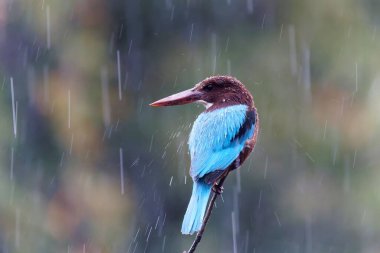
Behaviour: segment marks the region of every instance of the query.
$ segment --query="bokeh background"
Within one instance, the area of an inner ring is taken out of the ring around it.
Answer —
[[[253,94],[261,119],[261,130],[255,151],[240,170],[230,175],[225,185],[223,200],[219,199],[197,252],[380,253],[380,80],[380,2],[375,0],[329,0],[313,1],[290,0],[204,1],[64,0],[2,0],[0,7],[0,252],[30,252],[182,252],[190,247],[193,237],[180,235],[180,226],[191,192],[191,180],[188,175],[189,162],[187,140],[192,123],[203,108],[196,105],[168,108],[152,108],[147,105],[157,99],[190,87],[206,77],[217,74],[233,75],[242,81]]]

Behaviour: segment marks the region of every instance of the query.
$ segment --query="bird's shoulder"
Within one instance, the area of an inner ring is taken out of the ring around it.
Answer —
[[[252,137],[254,130],[255,112],[243,104],[236,106],[232,106],[204,113],[199,116],[195,122],[189,138],[189,147],[191,159],[191,168],[190,173],[193,178],[200,178],[217,170],[224,170],[237,158],[244,147],[246,141]]]
[[[189,145],[190,151],[219,150],[231,145],[231,142],[238,142],[242,139],[245,139],[255,123],[255,111],[245,105],[234,105],[212,111],[206,112],[199,115],[194,124],[189,137]]]

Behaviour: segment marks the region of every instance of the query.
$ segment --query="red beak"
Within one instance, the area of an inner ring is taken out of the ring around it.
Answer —
[[[191,103],[201,99],[201,92],[197,91],[193,88],[175,94],[164,98],[154,102],[149,105],[151,106],[158,107],[162,106],[166,106],[181,105]]]

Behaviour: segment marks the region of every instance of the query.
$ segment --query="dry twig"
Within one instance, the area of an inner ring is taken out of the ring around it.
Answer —
[[[220,193],[216,193],[218,192],[216,190],[213,194],[210,202],[205,215],[201,228],[198,232],[194,241],[191,247],[187,253],[191,253],[195,252],[197,246],[201,240],[207,223],[209,219],[216,200],[218,195],[220,195]],[[217,186],[220,190],[228,174],[227,172],[219,181],[217,185]]]

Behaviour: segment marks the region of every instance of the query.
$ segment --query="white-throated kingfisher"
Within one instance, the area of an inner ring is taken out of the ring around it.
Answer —
[[[228,76],[214,76],[206,79],[197,84],[192,88],[162,99],[150,104],[152,106],[169,106],[186,104],[196,102],[203,104],[207,109],[198,116],[195,121],[191,131],[188,143],[191,159],[190,174],[194,182],[191,198],[186,211],[182,225],[181,233],[185,234],[192,234],[199,231],[201,228],[209,197],[212,189],[218,193],[222,190],[218,188],[217,182],[222,178],[226,176],[229,172],[240,167],[252,151],[256,143],[259,127],[259,120],[257,111],[254,105],[253,97],[241,82],[235,78]]]

